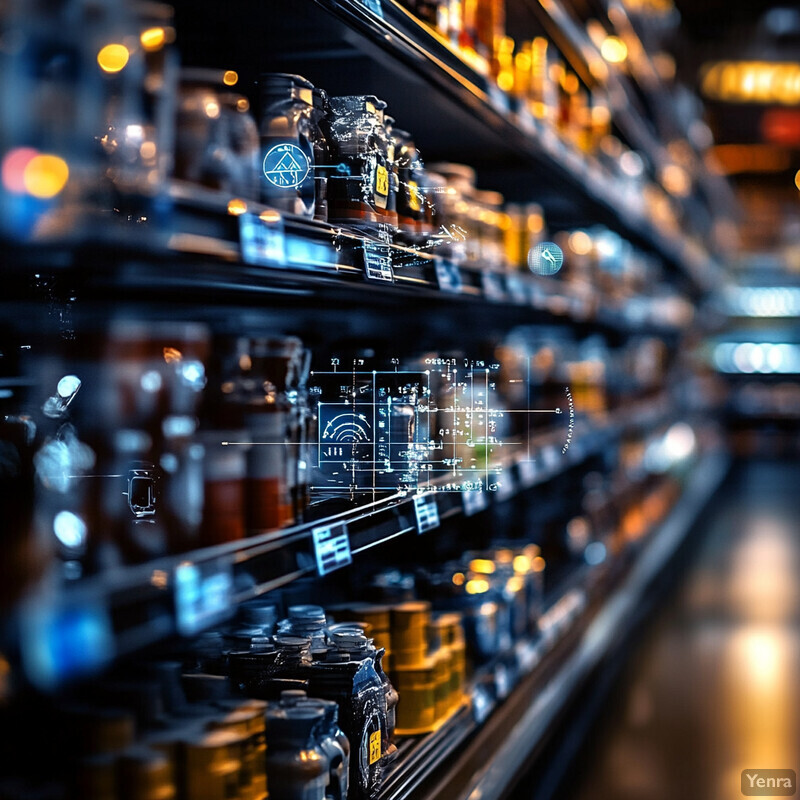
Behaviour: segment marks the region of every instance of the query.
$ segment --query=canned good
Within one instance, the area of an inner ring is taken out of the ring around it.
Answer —
[[[397,707],[397,723],[396,732],[401,735],[417,735],[430,732],[435,729],[437,722],[436,696],[437,680],[435,659],[426,656],[414,666],[396,668],[393,675],[400,698]]]
[[[166,756],[160,752],[143,748],[134,748],[123,753],[118,762],[118,781],[120,800],[174,800],[176,793],[172,765]]]
[[[235,733],[224,730],[217,730],[186,740],[181,747],[185,768],[184,796],[193,800],[226,800],[239,797],[241,778],[243,739]]]
[[[391,170],[392,166],[391,144],[384,122],[385,102],[371,95],[330,97],[331,119],[330,127],[334,152],[339,164],[329,177],[329,220],[359,224],[385,223],[394,226],[397,222],[397,213],[393,209]]]
[[[395,669],[413,666],[422,662],[426,658],[427,646],[428,626],[430,622],[431,603],[425,601],[411,601],[391,607],[391,616],[393,652],[393,662]]]

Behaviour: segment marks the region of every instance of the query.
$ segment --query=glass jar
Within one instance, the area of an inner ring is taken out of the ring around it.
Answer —
[[[308,497],[308,406],[306,388],[310,354],[296,337],[263,336],[259,337],[242,337],[236,340],[222,387],[223,406],[222,415],[227,425],[242,426],[247,431],[248,441],[254,442],[248,453],[247,474],[247,490],[248,528],[252,530],[274,529],[298,521],[302,516]]]
[[[396,202],[399,228],[404,232],[413,234],[421,232],[425,213],[423,191],[425,180],[422,164],[410,133],[393,126],[391,132],[394,143],[394,160],[397,176],[397,195]]]
[[[269,73],[261,76],[259,82],[262,98],[262,112],[260,128],[261,152],[261,201],[285,212],[311,218],[316,214],[317,190],[324,190],[324,173],[317,179],[317,168],[324,169],[328,167],[328,144],[323,122],[327,106],[325,93],[301,76],[282,73]],[[320,214],[326,202],[320,197]]]
[[[385,125],[384,116],[385,102],[371,95],[334,97],[330,99],[331,113],[331,130],[333,151],[339,164],[329,178],[329,220],[362,225],[375,225],[382,223],[397,225],[397,213],[392,210],[391,191],[391,143]]]
[[[232,91],[230,87],[236,83],[235,73],[204,69],[182,69],[180,77],[174,174],[176,178],[245,198],[256,199],[259,152],[258,128],[249,112],[249,101],[243,96]]]

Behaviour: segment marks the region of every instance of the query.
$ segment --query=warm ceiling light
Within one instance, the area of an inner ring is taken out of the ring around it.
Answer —
[[[798,171],[795,175],[795,183],[796,187],[800,190],[800,170],[798,170]]]
[[[626,45],[619,37],[613,36],[607,36],[602,43],[600,50],[602,55],[605,60],[611,63],[620,63],[624,62],[628,54],[628,50]]]
[[[56,155],[38,154],[29,160],[23,171],[23,180],[26,191],[32,196],[42,199],[49,199],[59,194],[66,184],[69,177],[69,170],[66,161]]]
[[[574,232],[569,236],[568,243],[571,250],[578,255],[586,255],[592,250],[592,241],[589,235],[585,231],[579,230]]]
[[[144,49],[149,52],[153,52],[162,48],[166,41],[167,35],[164,27],[154,27],[143,31],[140,35],[140,41]]]
[[[722,61],[706,64],[701,69],[701,91],[711,99],[724,102],[793,105],[800,103],[800,63],[791,62],[735,61]]]
[[[667,191],[671,194],[678,197],[684,197],[688,196],[691,190],[691,181],[687,172],[681,167],[675,164],[669,164],[662,170],[661,179],[662,184]]]
[[[239,77],[237,72],[232,70],[228,70],[224,72],[223,79],[223,83],[228,86],[234,86],[238,81]]]
[[[247,212],[247,204],[243,199],[235,198],[228,202],[227,210],[230,215],[238,216]]]
[[[117,43],[112,43],[105,46],[98,52],[97,59],[97,63],[104,72],[111,73],[116,73],[121,71],[127,64],[131,54],[125,45]]]

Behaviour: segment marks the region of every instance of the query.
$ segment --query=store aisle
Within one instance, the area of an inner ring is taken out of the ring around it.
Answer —
[[[742,769],[800,768],[800,479],[800,465],[753,463],[735,468],[709,519],[708,535],[674,601],[658,617],[645,642],[607,702],[605,715],[577,763],[573,790],[559,795],[565,800],[729,800],[740,796],[740,778]]]

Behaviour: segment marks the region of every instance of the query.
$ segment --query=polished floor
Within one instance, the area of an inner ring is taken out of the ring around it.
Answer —
[[[572,785],[559,792],[559,800],[734,800],[742,797],[740,782],[743,769],[790,768],[800,772],[800,464],[748,463],[735,468],[713,506],[702,534],[704,538],[677,593],[653,621],[641,646],[609,697],[600,720],[574,764]]]

